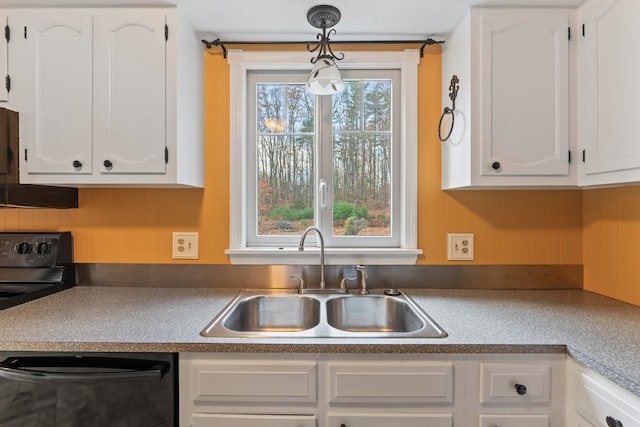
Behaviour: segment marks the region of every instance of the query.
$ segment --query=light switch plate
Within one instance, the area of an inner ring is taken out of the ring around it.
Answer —
[[[474,260],[474,233],[469,233],[465,234],[459,233],[448,233],[448,260]]]

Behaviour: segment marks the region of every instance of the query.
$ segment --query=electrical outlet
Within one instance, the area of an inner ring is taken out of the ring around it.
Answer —
[[[448,236],[448,260],[474,260],[474,234],[454,234],[450,233]]]
[[[198,232],[173,232],[173,238],[172,253],[174,259],[198,259]]]

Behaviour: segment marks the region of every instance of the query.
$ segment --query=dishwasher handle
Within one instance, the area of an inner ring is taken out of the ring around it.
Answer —
[[[8,357],[0,363],[0,377],[12,380],[35,382],[49,382],[73,384],[94,384],[160,381],[170,369],[169,362],[143,359],[112,357],[74,356],[20,356],[18,357]]]

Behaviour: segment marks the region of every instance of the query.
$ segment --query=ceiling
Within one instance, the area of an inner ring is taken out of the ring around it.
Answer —
[[[314,40],[318,31],[306,21],[307,10],[318,4],[329,4],[339,8],[342,16],[340,21],[335,27],[336,33],[331,39],[337,41],[362,40],[420,40],[430,37],[446,37],[471,6],[557,7],[575,8],[586,0],[0,0],[0,6],[92,6],[99,5],[122,6],[144,6],[162,4],[176,4],[185,9],[196,30],[205,38],[212,40],[219,38],[223,41],[303,41]]]

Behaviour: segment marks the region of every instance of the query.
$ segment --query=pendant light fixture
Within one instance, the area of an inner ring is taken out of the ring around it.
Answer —
[[[313,66],[308,78],[306,85],[307,90],[311,93],[318,95],[330,95],[343,92],[345,85],[335,61],[343,60],[344,56],[343,52],[337,57],[333,52],[330,45],[330,36],[336,33],[335,29],[331,29],[327,34],[327,28],[331,28],[338,23],[341,17],[340,11],[336,7],[328,5],[317,5],[308,10],[307,17],[308,22],[313,26],[323,31],[317,35],[318,43],[314,46],[310,43],[307,44],[307,50],[312,53],[317,51],[318,55],[310,60]]]

